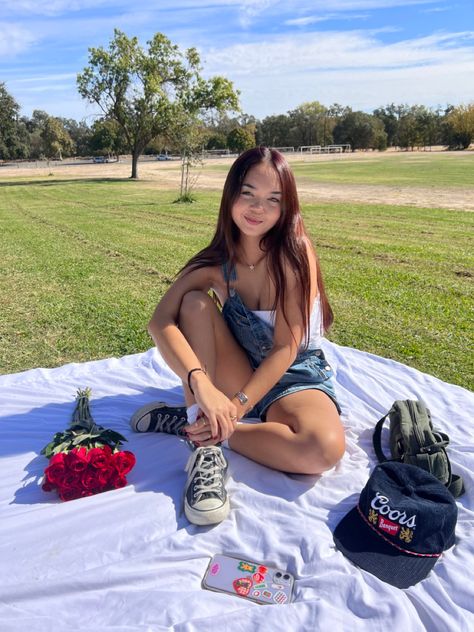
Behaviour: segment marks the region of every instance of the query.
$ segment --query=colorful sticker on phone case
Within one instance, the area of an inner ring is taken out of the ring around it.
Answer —
[[[254,588],[257,589],[262,589],[267,587],[267,584],[264,582],[258,584],[254,584]]]
[[[272,582],[271,587],[279,590],[283,590],[284,589],[284,585],[275,583],[273,583]]]
[[[233,587],[236,593],[242,596],[247,596],[249,593],[252,586],[252,581],[246,577],[236,579],[233,583]]]
[[[268,572],[268,568],[266,566],[260,565],[258,568],[258,572],[264,575]]]
[[[220,569],[220,564],[216,562],[211,566],[210,573],[213,576],[217,575],[219,573]]]
[[[245,572],[254,573],[256,570],[256,566],[247,562],[243,561],[239,561],[238,569]]]
[[[264,581],[265,580],[265,576],[262,574],[258,572],[253,574],[253,581],[256,583],[260,583]]]
[[[270,591],[266,590],[262,592],[263,596],[267,598],[271,598],[272,594]]]
[[[287,600],[287,595],[283,592],[279,591],[273,597],[275,602],[281,604],[285,603]]]
[[[258,590],[254,590],[252,594],[252,596],[257,597],[261,596],[260,595],[260,591]]]

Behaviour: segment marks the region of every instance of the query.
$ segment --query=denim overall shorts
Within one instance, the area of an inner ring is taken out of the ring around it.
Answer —
[[[277,400],[289,394],[308,389],[315,389],[326,393],[334,403],[339,413],[341,412],[332,380],[333,372],[321,349],[307,349],[298,353],[293,363],[274,386],[270,390],[245,416],[265,420],[266,412],[270,405]],[[222,310],[222,315],[227,325],[237,341],[246,353],[253,369],[257,368],[273,347],[273,327],[261,319],[246,307],[236,290],[231,287],[229,293]],[[235,267],[230,270],[225,263],[222,267],[224,280],[235,281],[237,277]]]

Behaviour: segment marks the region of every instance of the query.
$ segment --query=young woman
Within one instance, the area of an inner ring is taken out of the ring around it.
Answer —
[[[327,299],[317,258],[303,224],[294,177],[287,162],[279,151],[258,146],[242,154],[233,164],[225,182],[216,231],[210,245],[190,259],[158,305],[149,324],[149,331],[164,360],[183,381],[187,408],[172,408],[161,402],[154,402],[142,408],[132,417],[131,425],[137,432],[164,431],[186,436],[194,449],[187,467],[188,477],[185,492],[185,514],[194,524],[211,524],[222,521],[230,510],[224,482],[227,464],[220,447],[220,443],[266,466],[286,472],[317,474],[333,467],[344,454],[345,440],[329,366],[320,347],[322,334],[332,323],[332,312]],[[252,424],[238,423],[244,417],[259,418],[263,423]]]

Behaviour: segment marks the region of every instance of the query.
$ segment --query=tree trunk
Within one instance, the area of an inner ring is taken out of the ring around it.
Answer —
[[[180,197],[183,197],[184,193],[185,173],[186,155],[184,152],[182,155],[181,174],[180,193]]]
[[[134,152],[132,155],[132,168],[131,179],[138,179],[138,168],[137,170],[138,164],[138,159],[140,154],[138,152]]]

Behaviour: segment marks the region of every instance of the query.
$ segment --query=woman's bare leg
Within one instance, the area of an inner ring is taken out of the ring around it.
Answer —
[[[265,424],[239,424],[229,440],[230,448],[260,463],[278,470],[296,473],[318,474],[334,466],[342,457],[345,447],[344,431],[335,405],[328,396],[320,391],[314,389],[297,392],[279,399],[269,407]],[[212,300],[207,294],[199,291],[191,291],[183,297],[179,320],[179,326],[213,383],[230,398],[249,380],[253,371],[246,354],[236,341]],[[187,405],[194,403],[194,398],[185,383],[184,387]]]
[[[286,396],[276,401],[269,407],[265,424],[240,424],[229,439],[229,444],[232,449],[260,463],[281,471],[306,474],[319,474],[333,467],[342,458],[345,448],[344,431],[335,405],[325,393],[312,389],[297,392]]]

